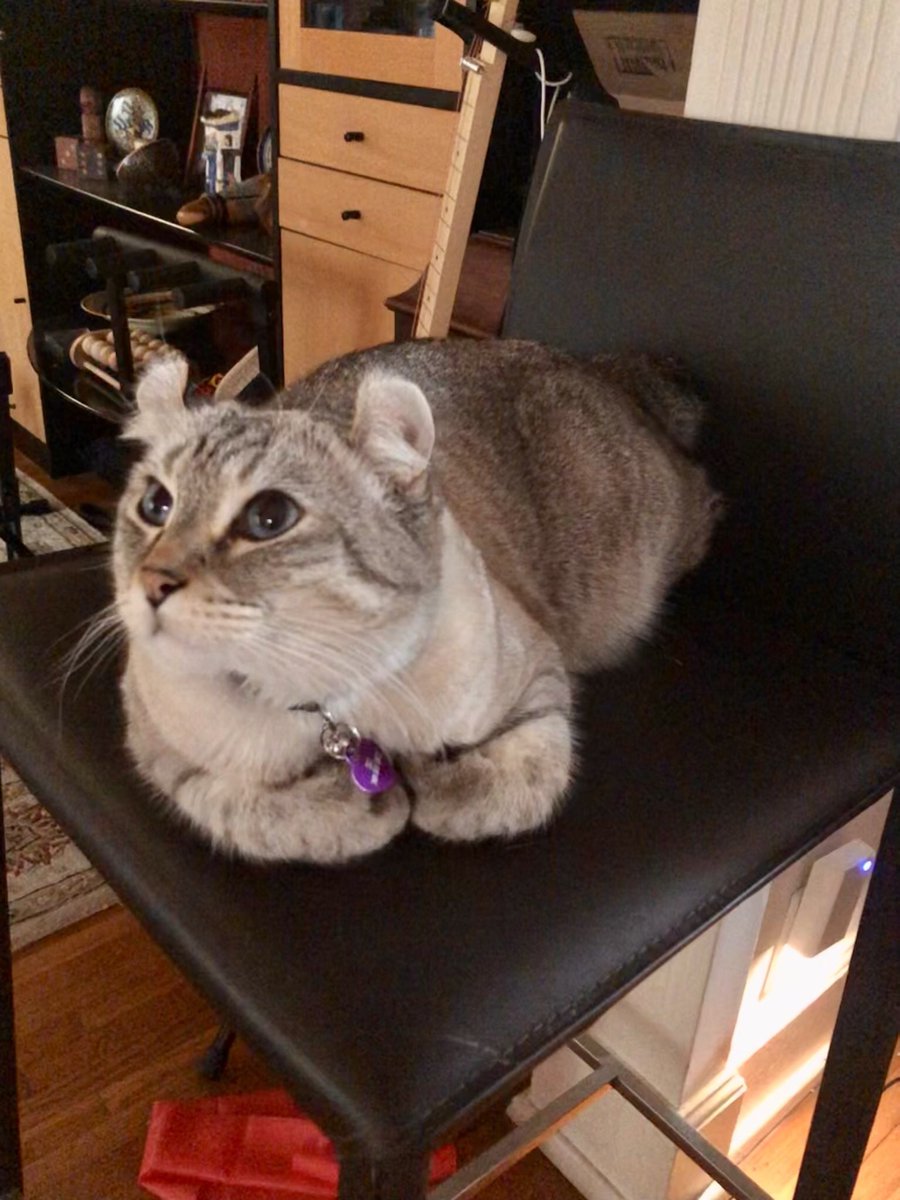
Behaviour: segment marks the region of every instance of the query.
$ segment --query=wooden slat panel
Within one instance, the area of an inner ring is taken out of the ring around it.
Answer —
[[[421,271],[428,260],[438,216],[439,196],[282,158],[279,162],[279,211],[282,225],[288,229]],[[343,211],[360,211],[360,219],[342,220]],[[288,280],[288,271],[283,269],[284,279]]]
[[[463,93],[460,112],[441,203],[439,223],[430,255],[422,301],[414,329],[415,337],[445,337],[449,331],[453,306],[459,282],[505,67],[505,56],[493,45],[487,43],[482,46],[479,56],[483,71],[468,75]],[[497,26],[506,27],[512,23],[517,9],[516,0],[493,0],[487,18]]]
[[[315,89],[281,85],[280,90],[280,150],[286,157],[436,193],[443,189],[457,117],[457,113]],[[344,135],[348,131],[363,132],[363,140],[346,141]]]

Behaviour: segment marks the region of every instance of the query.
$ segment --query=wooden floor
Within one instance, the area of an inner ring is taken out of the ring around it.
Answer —
[[[241,1092],[278,1083],[241,1043],[235,1049],[225,1078],[215,1086],[202,1082],[193,1065],[215,1030],[215,1017],[128,913],[116,907],[21,951],[14,960],[14,975],[26,1200],[135,1200],[144,1195],[136,1183],[151,1103],[157,1099],[180,1099],[218,1091]],[[900,1200],[900,1086],[886,1091],[854,1200]],[[744,1168],[777,1200],[789,1200],[813,1105],[810,1096],[754,1152]],[[535,1153],[482,1193],[484,1200],[578,1200],[579,1195],[540,1153]],[[493,1141],[508,1125],[499,1109],[459,1140],[464,1158]]]

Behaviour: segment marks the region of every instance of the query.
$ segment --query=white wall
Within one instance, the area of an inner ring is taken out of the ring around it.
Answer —
[[[685,110],[686,116],[826,134],[890,140],[900,140],[900,0],[701,0],[699,10]]]

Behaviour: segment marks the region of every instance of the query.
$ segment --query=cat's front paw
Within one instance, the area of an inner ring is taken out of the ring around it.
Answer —
[[[476,749],[469,750],[450,761],[419,759],[405,764],[406,775],[416,794],[411,819],[418,828],[438,838],[454,841],[472,841],[493,837],[509,838],[546,825],[553,816],[569,783],[572,755],[568,722],[562,715],[554,715],[521,726]]]
[[[302,836],[303,848],[290,856],[320,863],[341,863],[373,853],[387,845],[406,827],[410,816],[410,802],[403,788],[399,785],[375,796],[368,795],[357,788],[350,779],[346,764],[330,762],[305,783],[304,798],[308,803]]]
[[[235,781],[199,771],[188,771],[170,793],[171,800],[220,850],[256,861],[302,861],[323,864],[339,864],[373,853],[388,844],[406,825],[409,818],[409,800],[399,785],[378,796],[367,795],[354,786],[344,763],[325,761],[311,773],[264,785],[256,781]]]

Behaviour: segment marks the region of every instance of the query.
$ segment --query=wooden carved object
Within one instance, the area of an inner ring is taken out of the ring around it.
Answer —
[[[98,90],[89,86],[84,86],[80,89],[79,98],[81,113],[82,140],[91,143],[105,143],[104,117],[102,107],[102,97]]]

